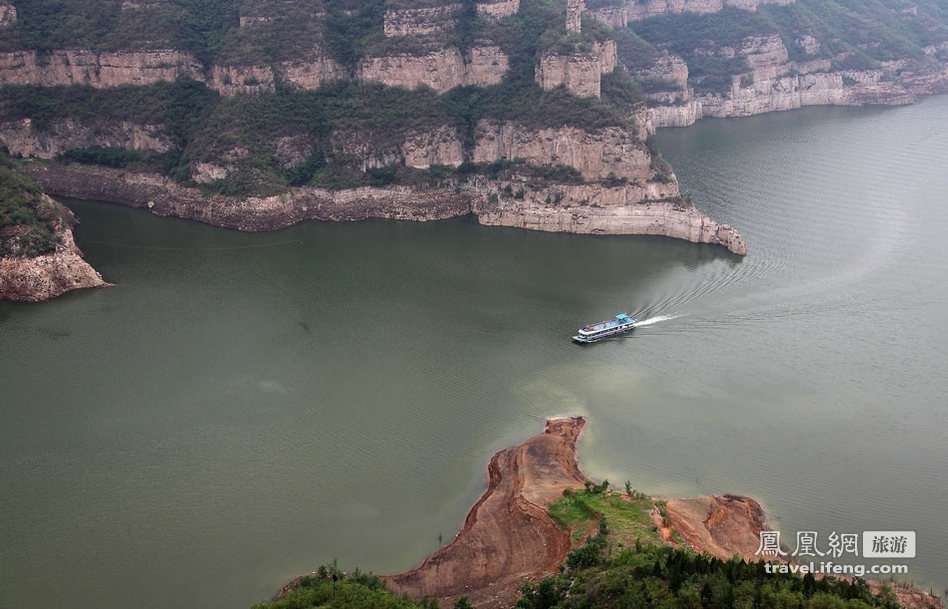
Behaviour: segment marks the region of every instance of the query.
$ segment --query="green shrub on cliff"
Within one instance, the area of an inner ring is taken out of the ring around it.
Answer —
[[[0,151],[0,256],[37,256],[54,250],[58,242],[55,230],[61,220],[58,210],[44,200],[40,186],[33,181],[19,173],[4,151]]]

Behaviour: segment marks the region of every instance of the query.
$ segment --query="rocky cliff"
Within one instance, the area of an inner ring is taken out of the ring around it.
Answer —
[[[54,252],[32,257],[13,256],[0,258],[0,300],[9,300],[23,302],[38,302],[52,299],[72,290],[97,287],[107,285],[102,278],[82,257],[82,253],[75,244],[71,230],[77,222],[73,214],[66,209],[47,198],[48,203],[59,207],[63,219],[55,233],[59,241]]]
[[[476,6],[478,14],[489,19],[501,19],[515,14],[519,11],[520,5],[520,0],[489,0],[478,2]]]
[[[0,142],[7,147],[10,154],[47,159],[52,159],[58,154],[71,149],[91,147],[115,148],[162,153],[171,150],[174,146],[172,139],[165,134],[163,127],[158,125],[138,124],[127,121],[97,121],[83,122],[71,119],[55,120],[38,127],[30,118],[25,119],[0,123]]]
[[[202,65],[188,53],[173,49],[161,49],[141,51],[100,52],[86,49],[50,51],[45,53],[29,50],[0,53],[0,84],[8,84],[52,86],[85,85],[96,87],[115,87],[123,85],[144,85],[162,81],[173,81],[179,78],[190,78],[203,81]]]
[[[544,53],[539,59],[535,69],[535,80],[543,89],[548,90],[563,86],[576,95],[582,97],[600,97],[602,76],[613,71],[617,65],[615,41],[607,40],[588,44],[588,49],[580,49],[568,54],[561,54],[553,52]]]
[[[561,185],[537,190],[524,189],[521,201],[509,197],[492,204],[481,204],[476,208],[478,220],[481,224],[496,226],[509,226],[531,230],[585,234],[657,235],[681,239],[694,243],[722,245],[734,254],[743,255],[747,253],[747,246],[737,231],[729,226],[717,223],[693,207],[677,199],[677,188],[664,188],[657,183],[650,183],[646,186]],[[673,200],[664,200],[673,189],[676,196]]]
[[[389,86],[413,89],[423,85],[442,93],[459,86],[488,86],[500,83],[509,66],[509,58],[496,46],[474,46],[464,55],[457,47],[435,47],[423,54],[405,53],[368,57],[359,64],[359,79],[363,81],[376,82]]]
[[[10,25],[16,22],[17,14],[15,6],[12,3],[4,2],[0,4],[0,27]]]
[[[634,72],[635,77],[648,85],[649,114],[654,127],[678,127],[687,126],[704,117],[739,117],[816,105],[896,105],[913,103],[918,95],[948,91],[948,67],[920,69],[911,69],[905,61],[890,62],[873,69],[834,69],[830,59],[791,61],[785,42],[778,35],[746,37],[739,45],[726,45],[697,50],[702,56],[726,58],[742,57],[746,59],[747,71],[730,76],[730,87],[722,91],[696,90],[689,85],[688,66],[679,56],[667,55]],[[810,41],[811,48],[815,48],[816,42]]]
[[[222,227],[248,231],[277,230],[305,220],[349,221],[376,218],[404,220],[436,220],[473,214],[484,224],[546,231],[594,234],[658,235],[698,242],[722,245],[734,253],[744,255],[747,249],[737,232],[725,225],[719,225],[692,207],[679,202],[677,183],[656,181],[616,184],[538,184],[525,179],[499,181],[480,177],[449,183],[441,188],[414,189],[409,187],[361,188],[333,191],[310,187],[297,188],[282,195],[266,197],[203,196],[197,189],[184,187],[162,176],[101,168],[77,170],[53,166],[33,166],[23,171],[54,195],[106,201],[147,209],[156,215],[180,217]]]
[[[727,7],[731,7],[745,10],[754,11],[762,4],[791,4],[795,0],[619,0],[591,10],[591,14],[598,20],[612,27],[620,28],[625,27],[630,23],[640,21],[652,17],[688,12],[693,13],[705,14],[718,12]]]
[[[509,121],[483,120],[477,124],[473,157],[474,163],[490,163],[507,160],[521,160],[535,166],[562,165],[575,169],[584,179],[592,181],[613,177],[647,181],[655,178],[651,166],[651,155],[635,132],[625,128],[609,127],[596,130],[587,130],[569,127],[534,129]]]

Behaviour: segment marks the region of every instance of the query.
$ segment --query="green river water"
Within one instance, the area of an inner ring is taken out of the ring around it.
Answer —
[[[578,451],[585,472],[656,494],[744,493],[761,499],[792,548],[795,530],[846,531],[901,529],[918,531],[918,552],[907,578],[942,590],[948,583],[948,408],[948,238],[948,95],[900,108],[848,109],[820,108],[734,120],[711,120],[658,135],[662,148],[701,210],[740,229],[750,249],[744,260],[717,248],[659,238],[587,237],[480,227],[469,219],[430,223],[307,224],[270,234],[241,234],[100,203],[67,201],[82,221],[76,236],[88,259],[116,288],[76,293],[43,305],[0,304],[0,608],[243,608],[274,593],[288,578],[332,560],[381,573],[411,568],[458,530],[469,507],[484,488],[489,455],[538,431],[549,416],[580,412],[589,419]],[[650,320],[628,337],[581,348],[568,340],[578,326],[620,312]]]

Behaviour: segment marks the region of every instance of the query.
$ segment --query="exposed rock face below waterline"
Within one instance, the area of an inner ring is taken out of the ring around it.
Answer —
[[[379,188],[367,187],[335,191],[309,187],[295,189],[283,195],[260,197],[203,196],[199,190],[182,186],[163,176],[98,168],[71,169],[53,165],[24,167],[22,171],[41,184],[52,195],[104,201],[148,209],[157,215],[179,217],[221,227],[245,231],[265,231],[281,229],[305,220],[354,221],[375,218],[422,221],[443,219],[475,214],[483,224],[557,232],[592,234],[662,235],[697,242],[723,245],[736,254],[746,254],[746,247],[736,230],[718,224],[694,208],[663,200],[640,201],[643,194],[656,185],[611,187],[595,184],[555,187],[530,193],[524,200],[499,196],[497,183],[474,181],[459,183],[455,189],[414,189],[403,186]],[[566,197],[555,206],[539,202],[554,190]],[[579,205],[580,196],[593,202],[602,201],[601,207]]]
[[[518,205],[505,204],[493,207],[478,214],[480,224],[500,226],[511,226],[533,230],[582,234],[617,234],[666,236],[685,240],[690,242],[722,245],[734,254],[743,255],[747,253],[746,245],[738,232],[728,225],[715,222],[693,207],[684,207],[664,201],[650,201],[631,205],[600,207],[587,206],[567,207],[522,204]]]

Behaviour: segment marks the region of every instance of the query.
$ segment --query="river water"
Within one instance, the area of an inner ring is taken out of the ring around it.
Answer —
[[[759,497],[792,548],[796,530],[843,531],[917,530],[919,548],[907,578],[941,589],[948,585],[948,454],[945,363],[948,359],[948,96],[907,107],[863,109],[822,108],[736,120],[712,120],[659,134],[660,144],[699,208],[741,230],[751,252],[742,260],[722,249],[659,238],[583,237],[480,227],[469,219],[430,223],[307,224],[271,234],[240,234],[106,204],[68,201],[83,222],[76,235],[90,262],[117,288],[77,293],[43,305],[0,304],[0,607],[242,608],[267,597],[291,576],[337,558],[341,566],[388,572],[411,567],[457,531],[468,508],[485,487],[485,464],[493,452],[539,431],[546,416],[581,412],[589,421],[578,451],[586,473],[657,494],[742,493]],[[651,321],[627,337],[586,347],[569,343],[576,326],[624,311]]]

